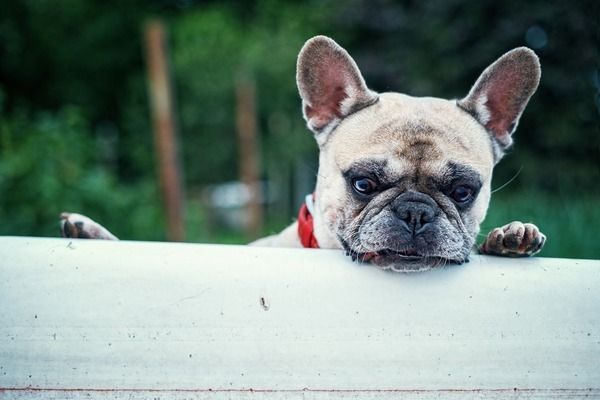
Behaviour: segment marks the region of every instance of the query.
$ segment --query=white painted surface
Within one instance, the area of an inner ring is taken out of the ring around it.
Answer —
[[[600,261],[474,257],[469,264],[412,275],[385,272],[371,266],[351,263],[340,251],[261,248],[257,247],[0,237],[0,398],[221,399],[287,398],[426,399],[483,398],[600,398]]]

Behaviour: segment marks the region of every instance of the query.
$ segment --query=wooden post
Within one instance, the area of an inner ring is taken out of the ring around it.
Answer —
[[[261,204],[261,199],[262,195],[259,178],[259,165],[257,128],[256,117],[256,91],[254,81],[248,77],[246,73],[240,73],[236,82],[236,121],[238,134],[240,179],[250,191],[250,199],[246,207],[246,219],[245,232],[248,239],[253,239],[258,237],[261,233],[263,217],[263,212]]]
[[[144,33],[145,38],[149,88],[153,123],[155,150],[157,158],[160,187],[166,219],[167,239],[171,241],[183,241],[184,237],[182,184],[179,164],[172,96],[168,62],[168,50],[164,25],[161,21],[153,20],[146,24]]]

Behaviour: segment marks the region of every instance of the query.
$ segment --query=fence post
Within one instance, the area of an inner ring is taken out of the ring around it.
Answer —
[[[263,213],[261,202],[262,197],[259,176],[258,138],[256,116],[256,90],[254,80],[250,78],[248,74],[244,72],[240,72],[237,77],[235,86],[236,90],[236,123],[238,135],[240,179],[250,191],[250,198],[246,206],[245,213],[245,233],[248,239],[255,239],[260,235],[262,227]]]
[[[165,212],[167,235],[167,239],[171,241],[183,241],[185,236],[183,217],[183,194],[176,136],[176,130],[168,62],[168,50],[165,29],[162,21],[152,20],[146,23],[144,31],[148,74],[148,79],[154,135],[155,150],[158,163],[158,172],[162,199]]]

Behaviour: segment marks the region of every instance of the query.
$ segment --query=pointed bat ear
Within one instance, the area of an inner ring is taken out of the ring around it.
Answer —
[[[323,143],[327,134],[333,130],[343,118],[363,108],[376,102],[378,98],[376,93],[369,90],[355,62],[346,51],[330,38],[323,36],[316,36],[307,41],[300,52],[297,63],[297,83],[300,95],[302,99],[303,114],[309,129],[313,131],[319,143]]]
[[[540,80],[541,72],[538,58],[533,51],[525,47],[520,47],[507,52],[485,70],[478,79],[466,97],[458,102],[458,105],[473,115],[487,130],[503,151],[512,144],[512,134],[516,129],[520,117],[530,98],[537,88]]]

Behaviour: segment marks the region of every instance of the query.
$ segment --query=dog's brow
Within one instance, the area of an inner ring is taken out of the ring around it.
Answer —
[[[467,183],[479,187],[482,183],[482,179],[480,174],[470,166],[463,164],[451,161],[449,161],[446,166],[446,170],[443,175],[443,179],[444,183],[450,184],[460,182]]]
[[[370,158],[368,159],[363,159],[354,161],[348,168],[343,171],[343,175],[346,177],[359,175],[363,174],[370,175],[374,175],[379,178],[383,178],[386,174],[387,160],[381,159],[374,159]]]

